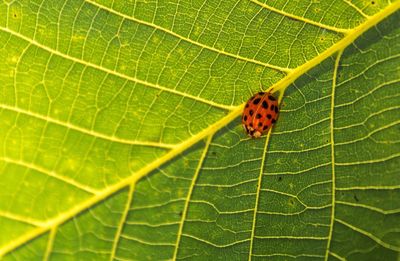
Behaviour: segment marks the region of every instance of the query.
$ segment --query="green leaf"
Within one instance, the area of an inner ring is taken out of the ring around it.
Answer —
[[[400,1],[271,1],[265,0],[209,1],[6,0],[0,3],[0,204],[0,258],[7,260],[121,260],[198,259],[251,260],[264,259],[397,260],[400,252],[400,116]],[[273,131],[259,140],[246,137],[240,125],[240,115],[245,101],[261,87],[279,93],[281,112]]]

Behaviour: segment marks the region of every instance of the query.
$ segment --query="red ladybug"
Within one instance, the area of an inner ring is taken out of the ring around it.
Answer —
[[[269,130],[276,121],[278,117],[279,110],[278,106],[278,102],[274,96],[269,92],[259,92],[248,100],[245,106],[242,117],[242,123],[245,130],[248,135],[253,138],[257,138],[261,136]]]

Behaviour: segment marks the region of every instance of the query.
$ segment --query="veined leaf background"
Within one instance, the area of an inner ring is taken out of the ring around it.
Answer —
[[[398,260],[400,249],[400,28],[400,1],[370,0],[283,0],[169,0],[138,1],[106,0],[4,0],[0,4],[0,256],[3,260],[154,260],[174,259],[277,260],[303,259],[334,260]],[[243,132],[239,119],[244,102],[260,88],[260,83],[279,92],[282,98],[280,118],[271,133],[262,139],[249,139]]]

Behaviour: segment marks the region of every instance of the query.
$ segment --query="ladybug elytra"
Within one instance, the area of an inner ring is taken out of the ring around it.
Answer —
[[[242,123],[245,130],[248,135],[253,138],[257,138],[261,136],[271,128],[276,121],[278,117],[279,110],[278,106],[278,102],[274,96],[269,92],[259,92],[248,100],[245,106],[242,117]]]

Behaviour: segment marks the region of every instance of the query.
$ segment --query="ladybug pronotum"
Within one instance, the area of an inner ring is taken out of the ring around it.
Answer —
[[[253,138],[257,138],[269,130],[276,121],[278,117],[279,110],[278,106],[278,102],[275,97],[272,96],[270,92],[259,92],[248,100],[245,106],[242,117],[242,123],[245,130],[248,135]]]

